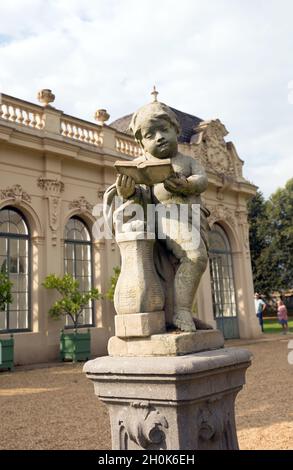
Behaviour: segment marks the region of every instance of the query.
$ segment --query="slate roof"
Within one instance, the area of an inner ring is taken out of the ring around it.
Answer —
[[[195,116],[178,110],[171,107],[169,108],[175,113],[180,124],[181,130],[180,136],[178,137],[178,141],[184,143],[189,143],[192,135],[195,134],[194,128],[203,120]],[[109,125],[119,131],[129,134],[132,134],[128,129],[132,116],[132,114],[129,114],[114,121]]]

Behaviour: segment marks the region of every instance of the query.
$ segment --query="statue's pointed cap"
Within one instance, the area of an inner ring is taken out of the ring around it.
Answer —
[[[137,112],[133,114],[130,124],[128,129],[132,131],[135,137],[138,131],[140,130],[143,123],[151,119],[165,119],[171,123],[175,127],[178,134],[180,133],[180,125],[174,112],[165,104],[161,102],[157,101],[157,95],[158,93],[155,88],[151,94],[155,96],[153,101],[139,108]]]

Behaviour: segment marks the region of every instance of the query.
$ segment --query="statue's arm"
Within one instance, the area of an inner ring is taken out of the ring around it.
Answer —
[[[128,176],[120,174],[117,176],[116,183],[115,182],[118,195],[124,199],[129,199],[135,192],[135,183],[134,179],[129,176]]]
[[[205,170],[201,164],[196,161],[197,160],[192,159],[192,161],[190,164],[191,170],[191,174],[187,179],[190,193],[200,194],[206,190],[208,185],[208,181],[207,176]]]
[[[200,164],[190,157],[190,159],[186,159],[184,163],[186,171],[185,175],[189,173],[189,176],[185,176],[181,174],[172,175],[164,181],[164,185],[167,190],[171,192],[180,193],[186,195],[199,194],[206,190],[208,183],[206,173],[204,169]]]

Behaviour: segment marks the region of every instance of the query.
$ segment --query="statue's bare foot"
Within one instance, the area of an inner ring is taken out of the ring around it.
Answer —
[[[197,330],[210,330],[214,328],[210,325],[196,318],[193,318],[194,323]]]
[[[189,311],[181,311],[177,313],[176,313],[173,318],[173,324],[182,331],[190,332],[195,331],[196,331],[196,327],[192,317]]]

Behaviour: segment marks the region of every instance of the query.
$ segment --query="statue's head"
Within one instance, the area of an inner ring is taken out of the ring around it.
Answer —
[[[129,127],[132,131],[137,141],[145,152],[150,154],[157,158],[170,158],[177,154],[178,146],[177,137],[180,131],[180,127],[175,114],[168,106],[163,103],[155,101],[144,106],[137,111],[133,116]]]

